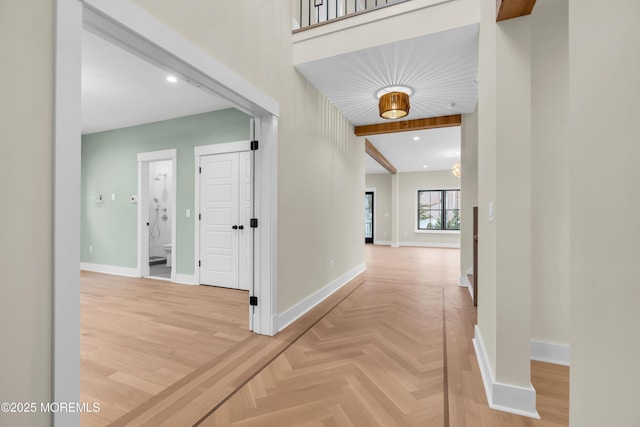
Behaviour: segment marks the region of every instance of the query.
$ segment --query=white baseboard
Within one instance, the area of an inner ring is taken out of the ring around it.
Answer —
[[[560,344],[531,340],[531,359],[533,360],[566,366],[570,366],[570,345],[564,344]]]
[[[541,419],[536,409],[536,392],[532,385],[528,387],[524,387],[501,383],[496,382],[495,377],[490,365],[482,338],[477,324],[475,327],[475,335],[473,342],[481,373],[489,406],[490,408],[501,411],[537,419]]]
[[[377,245],[391,246],[391,241],[375,241],[374,244]]]
[[[460,243],[435,242],[398,242],[399,246],[420,247],[446,248],[460,248]]]
[[[183,274],[177,274],[176,272],[175,279],[175,283],[181,284],[192,285],[198,285],[195,281],[195,275]]]
[[[473,286],[470,282],[466,276],[459,276],[458,285],[458,286],[462,287],[466,287],[469,291],[471,298],[472,302],[474,298],[473,290]]]
[[[141,277],[137,268],[132,268],[90,263],[80,263],[80,269],[82,270],[101,273],[121,276],[132,277]]]
[[[398,248],[400,246],[398,242],[391,242],[390,245],[393,248]]]
[[[296,320],[325,299],[350,281],[358,275],[366,270],[366,265],[362,263],[322,288],[301,301],[283,313],[278,315],[275,319],[274,326],[276,331],[280,331]]]
[[[458,286],[465,287],[471,287],[471,284],[466,276],[459,276],[458,285]]]

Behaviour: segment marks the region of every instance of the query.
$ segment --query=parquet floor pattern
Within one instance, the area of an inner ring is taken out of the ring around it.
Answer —
[[[164,281],[123,277],[87,272],[81,272],[81,402],[100,402],[100,412],[81,414],[82,427],[106,425],[132,410],[186,376],[204,364],[243,342],[253,335],[248,328],[248,292],[202,286],[185,286]]]
[[[82,273],[81,400],[102,402],[103,412],[82,415],[81,426],[254,426],[269,427],[296,426],[553,427],[568,426],[568,368],[532,362],[532,382],[537,391],[538,410],[543,420],[533,420],[489,409],[471,339],[477,316],[467,289],[457,286],[459,251],[450,249],[366,247],[367,270],[273,338],[248,333],[246,293],[214,288],[174,285],[164,282]]]
[[[351,426],[496,427],[556,427],[568,425],[568,368],[534,362],[532,366],[532,379],[538,393],[538,409],[543,420],[535,420],[492,410],[488,407],[471,339],[477,310],[472,306],[468,290],[457,286],[458,251],[442,249],[373,247],[367,246],[367,270],[364,283],[278,357],[216,409],[199,425],[221,427]],[[444,357],[446,343],[446,365]]]
[[[368,280],[267,367],[201,425],[208,426],[232,425],[255,426],[348,425],[374,427],[443,425],[443,377],[442,290],[422,287],[418,284]]]

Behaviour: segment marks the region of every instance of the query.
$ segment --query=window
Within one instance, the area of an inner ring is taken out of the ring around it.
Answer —
[[[418,203],[417,218],[418,230],[460,230],[460,190],[418,190]]]

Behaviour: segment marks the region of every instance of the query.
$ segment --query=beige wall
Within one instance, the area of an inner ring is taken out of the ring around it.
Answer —
[[[569,248],[570,211],[569,198],[570,145],[569,140],[569,57],[568,34],[568,0],[541,0],[536,3],[535,12],[532,16],[532,221],[532,340],[568,345],[570,338],[570,321],[569,298],[570,289]]]
[[[570,153],[571,161],[570,181],[571,349],[571,371],[570,422],[572,427],[640,426],[640,406],[638,400],[640,337],[640,286],[638,282],[638,263],[640,228],[637,214],[640,210],[640,169],[637,164],[640,157],[638,126],[640,90],[640,3],[636,0],[569,0]],[[620,232],[602,232],[602,228]]]
[[[402,246],[419,245],[426,245],[459,247],[460,238],[459,233],[451,234],[437,233],[439,232],[420,233],[416,232],[417,224],[417,190],[460,189],[460,178],[455,177],[450,171],[434,171],[430,172],[421,172],[403,173],[399,174],[399,184],[400,188],[399,199],[399,241]]]
[[[373,174],[365,176],[365,187],[368,189],[375,189],[374,208],[375,213],[374,230],[374,243],[382,243],[391,241],[391,223],[392,219],[391,196],[391,174],[386,173],[384,174]]]
[[[52,372],[52,264],[53,90],[54,1],[24,0],[0,2],[0,51],[2,55],[2,79],[0,85],[0,179],[3,184],[4,207],[0,210],[1,235],[0,266],[3,275],[0,289],[0,322],[2,329],[0,359],[0,402],[47,402],[51,400]],[[0,426],[45,426],[51,424],[51,415],[44,413],[10,415],[0,412]]]
[[[460,179],[461,185],[461,222],[460,243],[461,247],[460,262],[460,276],[466,279],[466,272],[473,267],[473,207],[478,205],[478,114],[477,113],[462,115],[461,143],[461,153],[462,175]]]
[[[290,2],[275,0],[257,2],[249,0],[226,2],[189,2],[187,7],[182,3],[171,0],[134,0],[140,5],[268,94],[280,103],[278,162],[278,252],[277,309],[281,313],[338,277],[364,262],[363,222],[364,162],[364,140],[354,136],[352,127],[322,95],[293,68]],[[334,260],[334,269],[330,267],[330,260]]]
[[[434,246],[459,247],[460,241],[459,233],[451,234],[444,234],[435,232],[427,233],[416,233],[417,199],[417,190],[460,189],[460,179],[456,177],[449,171],[433,171],[429,172],[399,173],[395,176],[399,183],[397,212],[398,230],[398,241],[401,246]],[[376,217],[377,223],[375,227],[377,234],[374,241],[388,243],[392,241],[392,225],[396,220],[392,194],[392,175],[388,174],[366,175],[366,188],[376,188],[376,197],[379,201],[376,205]]]
[[[486,350],[486,354],[496,382],[522,388],[530,388],[531,266],[531,78],[531,17],[524,17],[495,23],[495,0],[482,0],[482,18],[479,48],[479,193],[479,293],[478,324]],[[493,219],[489,215],[489,204],[493,204]]]
[[[479,35],[478,81],[478,181],[479,235],[478,272],[479,282],[477,322],[485,347],[490,366],[495,373],[496,365],[496,263],[496,223],[488,219],[489,203],[496,201],[496,122],[497,118],[496,107],[496,45],[495,0],[481,0],[481,25]]]

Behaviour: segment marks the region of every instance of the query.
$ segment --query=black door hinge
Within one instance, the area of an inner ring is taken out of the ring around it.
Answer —
[[[199,214],[198,217],[199,220],[201,220],[201,214]]]
[[[250,306],[257,306],[258,304],[258,297],[256,296],[250,296],[250,302],[249,300]]]
[[[259,145],[258,140],[253,140],[252,139],[250,148],[252,151],[257,150]]]
[[[253,218],[251,219],[250,220],[250,227],[253,228],[258,228],[258,220],[257,218]]]
[[[199,172],[201,175],[202,171],[202,169],[200,166],[199,168]]]
[[[201,266],[201,262],[199,259],[198,264],[199,268]]]

